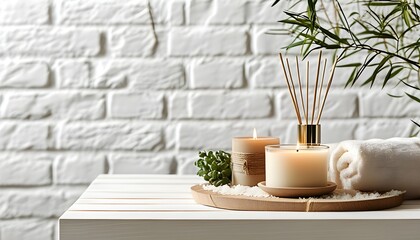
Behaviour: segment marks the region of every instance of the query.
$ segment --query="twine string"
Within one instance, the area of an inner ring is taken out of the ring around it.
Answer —
[[[243,173],[247,175],[261,175],[265,174],[265,153],[245,153],[233,152],[232,155],[232,171],[234,172]]]

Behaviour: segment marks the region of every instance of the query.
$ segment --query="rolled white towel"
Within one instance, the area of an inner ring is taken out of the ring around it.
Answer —
[[[405,197],[408,199],[420,198],[420,138],[392,138],[386,140],[378,139],[374,139],[363,141],[350,140],[339,143],[332,152],[329,164],[329,174],[332,181],[336,182],[339,188],[360,190],[363,191],[388,191],[393,189],[398,190],[407,190]]]

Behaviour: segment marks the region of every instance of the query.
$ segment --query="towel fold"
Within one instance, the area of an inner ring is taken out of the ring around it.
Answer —
[[[385,140],[379,139],[374,139],[363,141],[356,141],[354,140],[341,142],[333,149],[329,165],[329,174],[332,181],[336,182],[339,188],[360,190],[363,191],[388,191],[393,189],[407,191],[405,198],[410,199],[420,198],[420,138],[393,138]]]

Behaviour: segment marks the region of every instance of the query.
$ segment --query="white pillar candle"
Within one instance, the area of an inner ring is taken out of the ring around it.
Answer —
[[[327,178],[328,146],[323,145],[317,146],[304,146],[298,147],[295,145],[275,145],[266,147],[266,186],[271,187],[321,187],[327,185]]]
[[[260,182],[265,180],[265,166],[264,168],[265,160],[265,146],[270,145],[277,144],[281,143],[280,142],[279,138],[271,137],[257,137],[255,129],[254,130],[254,137],[236,137],[232,139],[232,163],[236,166],[233,166],[232,177],[232,184],[236,185],[255,186]],[[256,165],[261,167],[262,172],[257,170],[256,172]],[[246,165],[243,161],[247,161]]]

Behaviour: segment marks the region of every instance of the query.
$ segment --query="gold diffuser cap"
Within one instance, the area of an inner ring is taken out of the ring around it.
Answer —
[[[298,143],[302,145],[320,145],[321,143],[321,125],[311,124],[313,125],[298,125]]]

